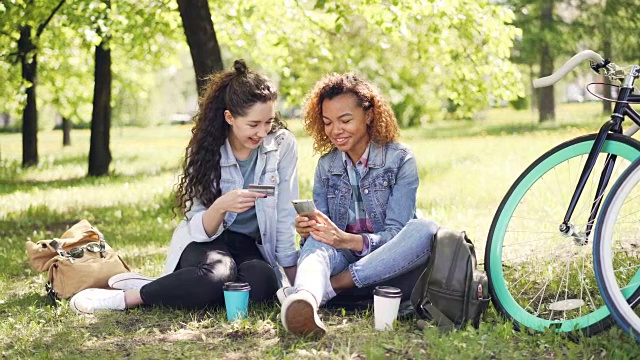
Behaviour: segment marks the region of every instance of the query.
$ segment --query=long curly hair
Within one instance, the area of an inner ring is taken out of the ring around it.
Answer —
[[[186,149],[180,178],[176,187],[176,207],[182,215],[191,209],[195,199],[208,208],[221,194],[220,182],[221,178],[221,148],[225,143],[230,131],[230,126],[225,120],[223,111],[228,110],[234,117],[246,115],[247,109],[260,102],[268,102],[277,100],[277,91],[274,85],[265,77],[248,69],[244,60],[240,59],[234,61],[233,70],[219,72],[212,75],[208,78],[206,88],[199,100],[199,110],[194,119],[195,123],[191,131],[192,136]],[[287,127],[277,115],[270,132]]]
[[[322,104],[325,99],[332,99],[342,94],[350,93],[356,96],[359,106],[366,111],[371,109],[373,117],[368,129],[371,140],[381,145],[397,139],[399,135],[399,127],[394,112],[375,86],[352,73],[341,74],[334,73],[325,76],[315,84],[314,88],[308,97],[304,109],[304,129],[313,139],[313,148],[316,153],[324,154],[332,150],[334,146],[325,132],[322,114]]]

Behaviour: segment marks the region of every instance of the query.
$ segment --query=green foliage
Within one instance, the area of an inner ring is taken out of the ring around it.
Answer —
[[[155,77],[155,72],[171,66],[182,66],[176,49],[184,48],[176,1],[114,1],[109,9],[104,2],[84,0],[65,3],[53,18],[37,43],[39,66],[39,105],[51,105],[57,112],[78,124],[88,124],[91,117],[93,90],[94,47],[100,44],[103,38],[109,40],[109,46],[112,52],[112,71],[113,75],[112,104],[114,108],[114,124],[131,124],[142,125],[158,122],[165,107],[155,105],[154,97],[158,96],[157,88],[165,85],[157,82],[167,79]],[[15,59],[19,27],[26,25],[38,26],[57,3],[32,1],[14,1],[0,8],[0,60],[0,80],[4,86],[0,88],[1,110],[17,117],[24,101],[24,88],[30,84],[21,84],[20,71]],[[157,101],[161,104],[168,101]]]
[[[606,57],[610,57],[615,62],[620,64],[624,61],[639,61],[638,51],[640,51],[640,39],[630,34],[637,34],[640,29],[640,24],[637,20],[638,13],[640,13],[640,4],[633,0],[619,0],[617,1],[583,1],[578,3],[577,10],[581,13],[573,24],[583,42],[585,47],[595,49]]]
[[[513,109],[518,110],[523,110],[527,109],[529,105],[528,102],[528,98],[519,96],[515,99],[510,101],[509,104]]]
[[[516,43],[513,54],[513,61],[524,64],[538,64],[540,60],[540,47],[544,44],[548,44],[552,59],[561,56],[573,55],[579,49],[578,45],[581,40],[576,31],[571,27],[576,18],[575,7],[571,4],[562,4],[556,1],[551,1],[553,5],[553,20],[546,26],[541,26],[540,21],[542,7],[548,0],[510,0],[505,1],[515,14],[514,24],[522,29],[523,35]]]
[[[405,1],[401,6],[380,1],[289,1],[284,4],[274,0],[264,1],[252,0],[231,5],[226,3],[212,11],[219,39],[227,51],[226,59],[233,57],[249,57],[267,72],[278,71],[276,75],[285,98],[290,106],[300,106],[304,96],[318,79],[326,73],[352,71],[362,74],[378,85],[390,99],[402,124],[407,126],[420,124],[442,116],[441,110],[448,99],[459,105],[453,117],[467,118],[487,105],[490,95],[496,98],[509,100],[523,94],[519,72],[508,60],[513,40],[521,32],[509,24],[514,19],[511,11],[487,1]]]

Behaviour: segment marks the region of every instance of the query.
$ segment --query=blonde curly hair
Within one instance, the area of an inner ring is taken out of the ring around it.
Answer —
[[[316,83],[304,106],[304,129],[313,139],[314,143],[313,147],[315,152],[321,154],[327,153],[335,147],[325,132],[322,114],[322,104],[325,99],[332,99],[342,94],[350,93],[356,96],[359,105],[366,111],[371,109],[373,118],[368,130],[371,140],[381,145],[396,140],[399,135],[399,128],[397,120],[391,108],[375,86],[352,73],[339,74],[335,73],[325,76]]]

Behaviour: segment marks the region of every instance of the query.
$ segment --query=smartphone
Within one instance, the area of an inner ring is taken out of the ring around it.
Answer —
[[[315,207],[313,200],[303,199],[298,199],[296,200],[292,200],[293,205],[296,211],[299,215],[304,216],[312,220],[317,220],[315,213],[316,208]]]
[[[266,195],[267,196],[271,196],[275,195],[275,185],[261,184],[252,184],[248,185],[248,187],[249,192],[250,191],[262,193]]]

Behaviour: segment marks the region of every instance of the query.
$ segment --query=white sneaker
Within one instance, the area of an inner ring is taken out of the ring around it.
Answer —
[[[279,302],[282,305],[287,297],[295,293],[296,293],[296,289],[293,287],[289,286],[285,286],[277,290],[276,294]],[[323,293],[323,298],[320,305],[324,304],[333,297],[335,297],[335,293],[334,291],[332,296],[325,291],[324,295]]]
[[[317,313],[318,305],[313,295],[307,291],[298,291],[286,297],[282,305],[281,314],[281,321],[286,330],[297,336],[324,336],[326,332],[326,328],[320,319]]]
[[[70,306],[75,313],[82,314],[91,314],[98,311],[111,310],[125,310],[125,298],[123,290],[115,290],[107,289],[91,288],[80,291],[70,299]]]
[[[143,286],[157,279],[149,277],[136,273],[130,272],[126,272],[128,273],[123,273],[112,276],[108,281],[108,286],[114,289],[125,290],[139,289]]]
[[[285,286],[277,290],[276,294],[279,302],[281,303],[279,304],[283,304],[286,298],[296,292],[295,288],[289,286]]]

